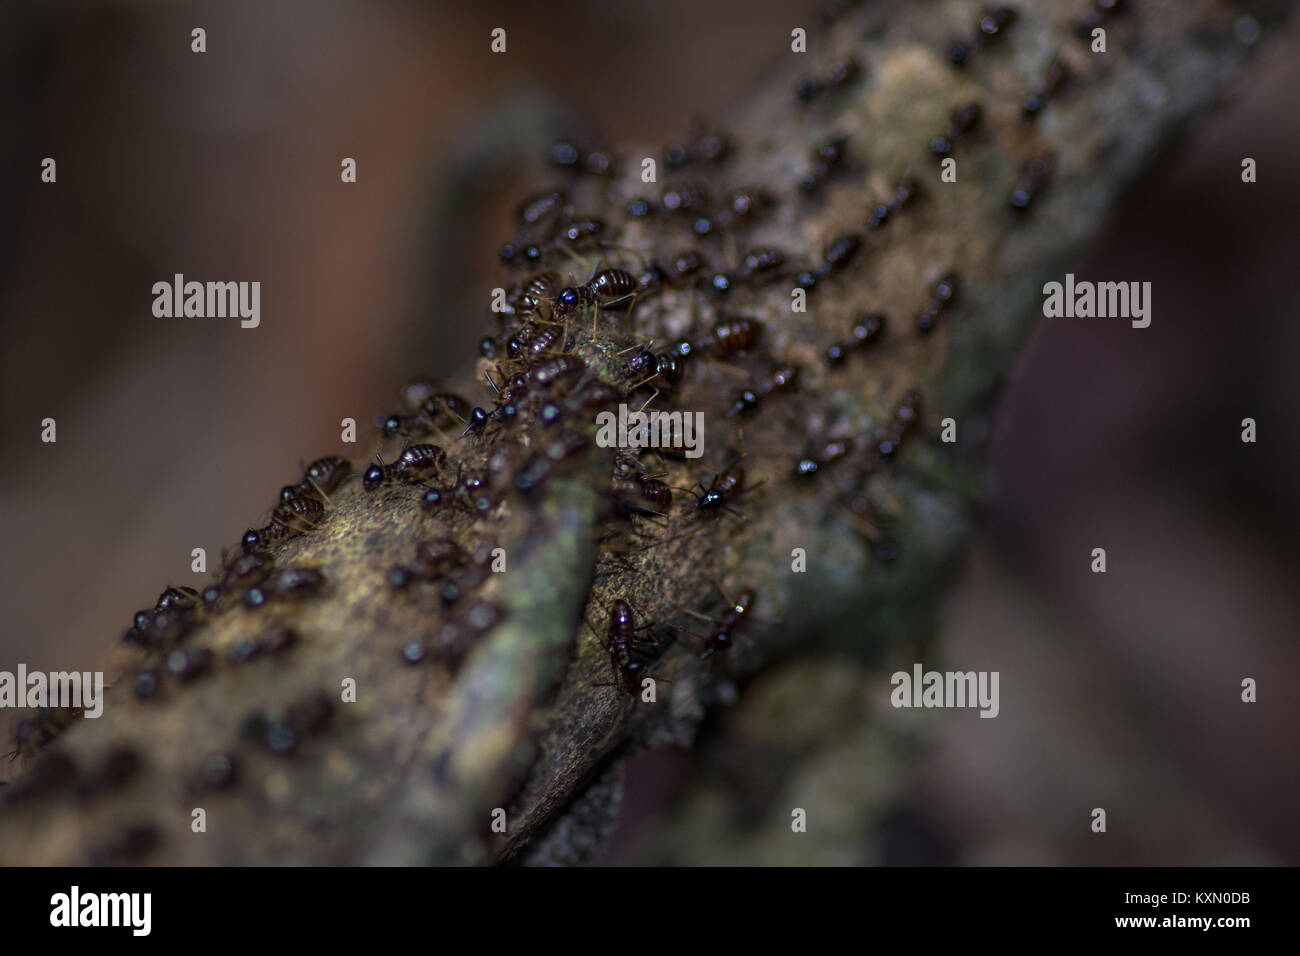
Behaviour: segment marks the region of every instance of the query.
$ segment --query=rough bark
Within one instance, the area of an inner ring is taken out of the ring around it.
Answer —
[[[211,649],[214,663],[188,683],[166,675],[154,699],[132,691],[139,669],[164,662],[172,647],[123,651],[102,718],[75,721],[2,790],[0,863],[479,863],[501,861],[578,862],[608,834],[618,803],[617,762],[631,747],[688,745],[710,704],[735,694],[737,678],[816,646],[869,659],[899,635],[925,630],[979,510],[981,455],[999,389],[1041,310],[1041,288],[1098,231],[1109,210],[1191,122],[1223,98],[1255,49],[1234,36],[1235,19],[1247,12],[1268,35],[1288,5],[1207,1],[1134,3],[1102,21],[1109,52],[1092,54],[1073,26],[1094,8],[1079,0],[1028,7],[959,69],[948,60],[951,40],[977,33],[977,7],[964,2],[875,4],[808,25],[811,54],[778,56],[771,76],[733,114],[716,119],[734,141],[732,155],[676,173],[648,143],[620,148],[619,179],[577,178],[566,186],[576,211],[607,223],[605,258],[617,267],[696,247],[716,266],[736,267],[750,247],[777,246],[788,262],[815,267],[844,234],[861,236],[856,259],[809,293],[807,312],[791,312],[791,281],[741,283],[725,299],[688,288],[641,295],[630,313],[587,310],[568,326],[570,351],[625,395],[637,379],[625,366],[632,347],[653,338],[656,350],[685,336],[699,341],[718,311],[760,318],[760,347],[724,360],[697,356],[675,396],[660,395],[654,407],[706,412],[704,462],[668,461],[666,480],[681,490],[744,458],[746,492],[732,503],[744,516],[702,514],[687,491],[675,491],[670,520],[617,521],[610,513],[611,450],[591,446],[550,468],[538,487],[523,494],[514,486],[529,457],[544,452],[555,427],[539,423],[537,398],[524,404],[518,425],[445,445],[447,479],[482,470],[488,477],[492,506],[485,515],[455,504],[430,513],[419,506],[420,487],[397,486],[371,492],[350,481],[332,495],[323,517],[309,530],[272,548],[276,567],[312,565],[325,575],[325,593],[244,608],[236,595],[203,612],[176,645]],[[733,188],[767,191],[775,200],[755,223],[693,240],[688,221],[666,213],[630,220],[622,210],[627,198],[698,181],[715,201]],[[431,583],[394,591],[384,578],[392,566],[410,564],[417,540],[453,537],[469,552],[479,545],[506,549],[506,573],[491,573],[448,606]],[[676,637],[650,669],[659,682],[657,703],[608,685],[618,679],[585,618],[604,634],[609,604],[625,598],[665,641]],[[736,647],[702,661],[690,637],[709,626],[685,611],[721,615],[715,577],[731,594],[751,586],[758,594],[752,619],[738,632]],[[413,639],[433,643],[452,621],[467,629],[466,607],[488,601],[504,612],[460,661],[404,662],[400,650]],[[982,122],[955,142],[958,182],[942,183],[928,143],[950,126],[953,109],[979,102]],[[737,389],[756,383],[778,362],[802,369],[797,392],[768,395],[755,415],[727,416]],[[320,729],[296,710],[282,725],[298,729],[292,754],[271,752],[266,728],[317,692],[336,702],[328,724]],[[881,341],[830,369],[822,355],[869,311],[887,315]],[[921,395],[922,421],[890,461],[874,450],[905,391]],[[229,649],[245,637],[288,623],[300,635],[296,647],[238,665]],[[809,103],[795,100],[798,79],[825,73],[851,53],[863,67],[860,78]],[[831,136],[846,137],[846,160],[811,196],[796,181],[810,169],[810,149]],[[795,460],[829,438],[854,438],[853,452],[808,481],[794,478]],[[1050,174],[1028,210],[1012,212],[1009,200],[1026,163],[1050,156]],[[1021,106],[1055,56],[1069,78],[1031,124]],[[957,292],[929,336],[914,325],[941,273],[958,276]],[[872,206],[888,199],[904,174],[921,184],[915,200],[875,231],[866,229]],[[596,251],[579,246],[544,263],[586,280]],[[234,781],[215,787],[201,773],[207,755],[230,756]],[[660,156],[658,186],[642,186],[639,157]],[[592,436],[593,409],[558,426]],[[207,833],[190,832],[191,809],[207,810]],[[941,419],[953,417],[960,439],[938,441]],[[356,703],[338,703],[341,681],[357,681]],[[464,380],[462,392],[487,405],[483,386]],[[808,555],[806,573],[791,571],[791,549]],[[509,828],[491,830],[493,808],[504,808]]]

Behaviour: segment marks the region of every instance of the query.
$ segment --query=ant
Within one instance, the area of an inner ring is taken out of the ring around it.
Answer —
[[[920,395],[914,391],[908,391],[900,399],[893,409],[887,435],[877,443],[877,456],[882,461],[892,458],[896,453],[902,441],[916,426],[920,413]]]
[[[437,386],[430,382],[420,381],[406,386],[402,392],[402,400],[409,414],[396,412],[386,416],[379,426],[384,439],[399,436],[406,438],[422,437],[431,432],[440,432],[440,425],[464,422],[469,417],[471,410],[469,402],[462,397],[451,393],[437,391]]]
[[[702,516],[715,517],[724,512],[746,521],[746,516],[730,506],[730,502],[756,489],[766,482],[766,479],[749,486],[745,485],[746,472],[741,463],[745,456],[742,452],[741,458],[721,472],[716,472],[709,487],[705,487],[700,481],[690,488],[684,489],[695,497],[698,514]],[[694,488],[699,488],[701,493],[697,494]]]
[[[1043,156],[1026,162],[1022,167],[1017,183],[1009,198],[1009,204],[1013,211],[1020,212],[1028,209],[1043,186],[1051,170],[1051,156]]]
[[[754,590],[745,587],[734,601],[716,580],[711,579],[728,606],[722,621],[684,608],[680,609],[685,613],[714,625],[709,637],[703,637],[688,630],[685,632],[706,644],[699,658],[705,660],[722,653],[732,646],[734,633],[748,616],[756,597]]]
[[[665,477],[666,473],[640,475],[635,478],[612,478],[612,490],[615,501],[615,512],[620,516],[635,514],[650,515],[665,517],[672,504],[672,488],[659,479]],[[637,504],[638,498],[646,504]]]
[[[772,369],[762,384],[756,389],[746,389],[738,392],[732,408],[726,413],[726,417],[733,417],[738,414],[757,410],[763,397],[770,394],[792,391],[796,388],[800,371],[797,366],[781,365]]]
[[[850,338],[847,342],[836,343],[827,348],[824,357],[825,363],[829,366],[841,365],[848,357],[850,353],[872,346],[882,338],[886,324],[886,317],[878,313],[872,313],[854,321],[850,331]]]
[[[76,707],[40,707],[32,717],[18,722],[14,731],[14,739],[15,749],[7,755],[11,762],[19,756],[31,757],[52,741],[71,723],[73,719],[83,713],[84,708]]]
[[[616,599],[611,606],[606,638],[602,640],[594,627],[587,621],[588,626],[596,636],[607,653],[616,679],[614,683],[600,682],[591,686],[617,686],[622,694],[632,694],[636,692],[640,678],[649,663],[658,658],[660,651],[660,644],[657,638],[637,637],[638,633],[653,628],[653,621],[637,626],[631,604],[625,599]],[[647,652],[646,647],[652,647],[653,651]]]
[[[248,589],[244,596],[244,606],[251,610],[261,607],[273,598],[289,599],[314,597],[323,590],[326,582],[324,575],[316,568],[300,566],[286,568],[275,571],[262,582]]]
[[[799,188],[808,193],[816,192],[826,180],[842,165],[847,144],[847,137],[837,136],[817,144],[812,153],[813,162],[809,170],[798,182]]]
[[[368,467],[362,478],[363,486],[366,491],[373,491],[389,483],[419,484],[432,472],[441,473],[441,469],[446,461],[446,453],[436,445],[428,444],[418,444],[405,447],[397,461],[391,465],[384,465],[381,461]]]
[[[295,498],[321,497],[328,499],[329,494],[340,486],[351,474],[351,465],[348,460],[338,456],[329,456],[317,460],[303,468],[303,477],[296,485],[287,485],[281,490],[280,498],[283,503]]]
[[[917,319],[917,329],[919,335],[926,335],[933,330],[941,313],[949,306],[956,293],[958,280],[954,273],[949,272],[940,277],[931,288],[930,295],[930,301]]]
[[[829,440],[815,452],[800,459],[796,464],[794,471],[795,477],[806,478],[816,475],[824,468],[845,457],[853,450],[854,444],[852,438],[838,438]]]
[[[763,323],[757,319],[739,316],[717,322],[711,330],[707,339],[694,347],[699,351],[712,350],[717,357],[728,357],[738,352],[747,351],[756,345],[762,333]]]
[[[947,131],[932,138],[929,145],[930,152],[935,157],[940,159],[950,156],[956,143],[979,126],[982,115],[982,111],[978,102],[971,102],[954,110],[951,115],[950,125]]]
[[[796,97],[800,104],[807,104],[826,93],[851,83],[860,75],[861,69],[859,62],[851,57],[836,64],[825,77],[803,79],[796,87]]]

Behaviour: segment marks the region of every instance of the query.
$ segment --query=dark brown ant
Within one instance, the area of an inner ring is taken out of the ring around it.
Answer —
[[[1016,11],[1008,7],[1001,7],[984,11],[977,22],[977,34],[968,41],[956,40],[950,44],[948,53],[950,61],[957,67],[965,66],[975,51],[985,44],[1001,35],[1003,31],[1013,23],[1016,17]]]
[[[444,624],[425,642],[421,642],[422,650],[432,654],[435,659],[455,664],[461,660],[470,649],[475,641],[505,619],[507,612],[503,606],[490,600],[479,600],[471,604],[454,618]]]
[[[657,207],[653,201],[644,197],[637,197],[628,201],[625,208],[626,214],[632,218],[643,218],[656,211]]]
[[[1026,122],[1033,122],[1051,98],[1057,94],[1068,78],[1068,70],[1059,58],[1054,57],[1045,69],[1042,83],[1037,89],[1027,94],[1022,101],[1022,119]]]
[[[642,475],[635,478],[624,478],[616,477],[612,479],[612,490],[615,501],[615,514],[621,518],[632,514],[653,515],[664,518],[671,507],[672,497],[671,487],[660,480],[665,473],[651,475]]]
[[[607,308],[632,299],[642,287],[637,277],[623,269],[606,269],[594,273],[586,285],[564,288],[555,299],[554,313],[557,318],[568,316],[588,306],[595,305]]]
[[[980,34],[988,40],[998,36],[1015,21],[1017,14],[1015,9],[1008,7],[999,7],[988,10],[981,14],[978,26]]]
[[[724,512],[745,520],[743,514],[731,508],[728,502],[759,486],[744,487],[745,469],[737,462],[714,476],[711,485],[707,488],[700,482],[688,490],[695,498],[698,512],[701,516],[716,516]],[[694,487],[701,489],[702,494],[696,494]]]
[[[826,365],[834,366],[843,363],[851,353],[870,347],[879,341],[884,332],[886,321],[884,314],[871,313],[855,321],[851,328],[850,337],[847,341],[830,346],[825,353]]]
[[[417,546],[414,560],[411,565],[394,567],[387,574],[388,585],[396,590],[404,589],[413,581],[431,581],[441,579],[467,563],[469,556],[454,539],[445,537],[420,542]]]
[[[269,552],[258,549],[251,549],[236,553],[226,569],[221,581],[221,587],[225,590],[233,590],[250,586],[261,581],[269,574],[273,567],[273,559]]]
[[[265,712],[254,712],[243,721],[243,735],[262,744],[274,753],[280,755],[292,755],[302,739],[322,733],[331,722],[334,710],[333,696],[322,690],[316,690],[301,696],[285,707],[275,707]]]
[[[520,404],[527,395],[529,388],[529,378],[520,372],[507,381],[504,388],[499,386],[485,369],[484,378],[495,393],[495,405],[492,412],[482,412],[482,425],[478,424],[479,416],[475,415],[471,423],[471,428],[467,428],[466,435],[471,430],[479,430],[490,420],[496,420],[499,424],[499,428],[505,428],[517,419],[520,411]]]
[[[920,190],[920,185],[917,179],[910,175],[906,175],[901,178],[896,186],[894,194],[890,201],[889,208],[892,212],[897,213],[913,203],[919,194]]]
[[[829,440],[814,452],[800,459],[796,464],[794,471],[796,477],[810,477],[817,474],[826,467],[847,456],[853,449],[853,441],[850,437]]]
[[[890,459],[895,455],[903,440],[915,427],[919,419],[920,409],[920,395],[914,391],[909,391],[904,394],[895,407],[892,413],[888,431],[885,437],[878,442],[876,451],[879,459],[883,461]]]
[[[700,350],[710,350],[716,356],[723,357],[751,349],[757,344],[764,326],[760,320],[747,317],[734,317],[720,321],[714,325],[706,341],[695,347]]]
[[[930,293],[930,301],[917,319],[917,331],[924,336],[933,330],[939,316],[948,306],[956,293],[957,285],[957,276],[953,273],[945,273],[932,287]]]
[[[564,227],[557,242],[566,243],[575,248],[586,244],[598,242],[600,237],[605,230],[605,225],[603,221],[595,218],[587,218],[569,224]]]
[[[687,283],[706,266],[706,262],[696,250],[687,250],[675,256],[669,268],[669,278],[672,283],[679,287]]]
[[[826,179],[830,177],[842,163],[847,142],[847,137],[834,137],[817,145],[813,151],[813,161],[809,171],[802,176],[798,182],[799,188],[806,192],[816,191]]]
[[[726,211],[732,218],[744,220],[755,218],[765,213],[772,203],[771,196],[759,189],[742,189],[732,193],[726,198],[725,205]]]
[[[517,491],[526,495],[544,482],[558,464],[577,454],[589,446],[591,440],[584,434],[574,430],[566,429],[548,442],[541,451],[533,453],[524,463],[515,477],[514,485]]]
[[[745,587],[734,601],[715,580],[714,584],[728,606],[721,621],[682,607],[684,612],[714,625],[709,636],[705,638],[686,630],[689,635],[703,642],[705,646],[700,655],[702,661],[724,652],[732,646],[735,632],[747,618],[756,598],[754,590]]]
[[[188,683],[201,676],[209,670],[213,657],[212,651],[207,648],[187,648],[172,651],[166,658],[165,667],[167,673],[184,683]]]
[[[785,260],[782,250],[770,247],[760,247],[752,250],[745,256],[741,272],[742,277],[749,278],[763,274],[771,273],[781,267]]]
[[[1018,181],[1009,198],[1009,203],[1013,211],[1020,212],[1028,209],[1042,189],[1051,171],[1051,156],[1043,156],[1029,161],[1022,166]]]
[[[602,639],[594,627],[588,625],[608,654],[615,679],[613,683],[597,683],[592,686],[616,686],[622,694],[634,694],[639,686],[639,681],[649,664],[659,656],[659,642],[654,638],[638,637],[639,632],[653,629],[653,621],[637,626],[631,604],[623,599],[616,599],[611,606],[606,638]]]
[[[569,141],[561,141],[554,144],[548,152],[548,161],[554,165],[600,177],[612,175],[613,169],[613,161],[607,153],[598,150],[583,151]]]
[[[228,655],[232,662],[242,664],[265,655],[276,655],[295,646],[299,640],[297,632],[284,624],[276,624],[268,628],[261,636],[242,638],[230,647]]]
[[[395,466],[416,480],[423,478],[430,472],[438,472],[446,461],[446,453],[436,445],[422,443],[408,446],[402,452]]]
[[[626,397],[624,393],[616,387],[598,380],[592,380],[566,398],[564,404],[566,412],[585,412],[605,408],[618,403]]]
[[[551,306],[559,286],[560,278],[557,272],[549,271],[536,274],[527,279],[515,300],[516,315],[526,321],[535,315],[547,320],[550,316]]]
[[[533,385],[545,388],[558,384],[573,385],[586,373],[586,362],[577,355],[565,354],[548,360],[533,367],[528,375]]]
[[[162,592],[155,606],[155,611],[163,611],[173,607],[182,608],[193,608],[198,602],[199,595],[195,588],[170,586]]]
[[[273,511],[267,524],[261,528],[249,529],[242,538],[241,547],[245,553],[264,548],[316,527],[316,520],[324,513],[324,505],[318,498],[295,496],[281,502]]]
[[[731,153],[733,146],[731,139],[724,133],[716,131],[705,131],[697,134],[691,146],[691,153],[696,161],[707,163],[719,163],[724,161]]]
[[[652,385],[658,392],[672,393],[680,383],[684,372],[687,358],[693,353],[694,347],[688,342],[683,341],[660,353],[651,352],[647,346],[637,346],[632,357],[625,366],[625,370],[632,376],[642,375],[642,379],[632,385],[629,391],[634,391],[646,385]]]
[[[84,707],[41,707],[31,717],[17,722],[14,731],[14,749],[8,755],[11,761],[19,756],[32,757],[49,744],[69,726],[73,720],[84,712]]]
[[[138,640],[127,642],[151,646],[175,643],[186,635],[196,621],[195,613],[198,608],[198,594],[191,588],[168,587],[161,595],[152,611],[138,611],[134,618],[134,629],[137,633]]]
[[[952,114],[948,131],[931,139],[929,148],[932,155],[941,159],[947,157],[951,154],[956,143],[977,127],[981,118],[982,112],[978,103],[973,102],[955,109]]]
[[[456,482],[444,497],[449,500],[467,508],[477,515],[488,515],[496,506],[497,502],[489,492],[489,480],[482,472],[473,471],[459,475]]]
[[[563,345],[564,329],[560,326],[550,326],[540,330],[527,343],[524,351],[527,361],[535,360],[546,353],[554,351],[557,344]]]
[[[836,64],[824,77],[803,79],[796,87],[796,97],[799,102],[806,105],[826,93],[849,84],[860,75],[861,67],[857,60],[851,57]]]
[[[683,214],[696,212],[705,209],[709,206],[709,198],[706,190],[702,185],[691,183],[666,189],[661,197],[661,207],[667,212],[675,214]]]
[[[388,483],[407,484],[420,484],[433,474],[439,473],[446,460],[446,453],[434,444],[417,444],[406,447],[393,465],[384,465],[381,461],[368,467],[362,478],[363,486],[366,491],[373,491]]]
[[[594,296],[597,303],[603,307],[608,308],[633,299],[643,289],[639,278],[624,269],[606,269],[597,273],[588,283],[588,288]]]
[[[253,609],[263,606],[271,599],[312,597],[319,593],[325,585],[325,577],[318,569],[306,567],[292,567],[273,572],[264,582],[248,589],[244,596],[244,603],[247,608]]]
[[[837,237],[827,248],[822,264],[817,271],[818,278],[823,278],[832,274],[845,267],[856,255],[862,245],[859,237],[852,234]]]
[[[304,471],[304,479],[299,485],[300,489],[305,484],[326,496],[336,490],[351,474],[351,464],[347,459],[337,456],[328,456],[316,460],[309,464]]]
[[[198,792],[223,790],[233,785],[238,780],[238,763],[230,753],[214,752],[207,755],[198,770],[190,773],[186,791]]]
[[[545,222],[559,213],[564,207],[567,201],[566,193],[558,190],[544,190],[528,196],[516,209],[516,217],[521,224],[530,226]]]
[[[409,439],[423,437],[443,425],[449,426],[465,422],[471,411],[470,403],[458,395],[440,392],[423,395],[414,406],[414,411],[410,414],[394,413],[386,416],[380,427],[383,437],[388,438],[399,436]],[[408,386],[407,393],[415,386]]]
[[[756,389],[746,389],[738,392],[731,409],[725,414],[729,417],[757,410],[763,398],[769,394],[793,391],[797,386],[799,375],[799,367],[789,365],[781,365],[772,369],[760,387]]]
[[[324,503],[315,496],[307,497],[298,494],[282,501],[273,511],[270,521],[271,525],[281,526],[293,533],[300,533],[314,528],[318,519],[324,514]]]

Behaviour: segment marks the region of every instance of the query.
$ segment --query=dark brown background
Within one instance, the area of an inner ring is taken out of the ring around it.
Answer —
[[[365,429],[408,375],[445,372],[482,330],[496,247],[508,234],[510,208],[532,181],[524,172],[558,130],[596,129],[610,140],[664,141],[735,100],[788,41],[790,26],[816,24],[813,3],[730,2],[649,4],[35,3],[8,5],[0,40],[4,109],[0,331],[0,528],[0,669],[87,667],[166,583],[191,583],[189,549],[206,547],[210,562],[264,511],[301,460],[340,450],[338,420],[350,415]],[[1297,477],[1295,265],[1297,253],[1300,49],[1272,50],[1230,108],[1190,134],[1073,270],[1083,278],[1151,280],[1155,321],[1141,333],[1116,322],[1044,321],[1006,398],[990,470],[992,508],[962,585],[945,610],[944,656],[956,666],[1002,671],[1002,716],[989,722],[964,712],[935,718],[933,745],[908,763],[891,818],[901,834],[866,862],[1300,862],[1297,666]],[[198,280],[261,280],[262,328],[245,332],[236,321],[153,318],[150,285],[179,271]],[[673,758],[632,775],[631,815],[610,860],[635,859],[671,791],[683,764]],[[1098,804],[1152,820],[1141,838],[1102,844],[1079,837],[1079,814]],[[1212,708],[1248,674],[1261,682],[1258,708]],[[1245,154],[1259,160],[1260,183],[1243,186],[1238,165]],[[509,55],[487,53],[492,27],[509,29]],[[1259,420],[1258,446],[1235,440],[1244,415]],[[1109,574],[1087,573],[1092,547],[1108,548]],[[358,158],[359,184],[339,184],[341,157]],[[42,157],[58,159],[58,185],[38,182]],[[58,419],[58,445],[39,443],[39,421]],[[189,53],[191,27],[207,28],[208,53]]]

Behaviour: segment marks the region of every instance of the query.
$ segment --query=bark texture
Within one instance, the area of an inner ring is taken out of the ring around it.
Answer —
[[[424,486],[392,484],[371,492],[354,479],[335,491],[312,529],[271,546],[275,569],[314,567],[325,580],[318,594],[275,597],[251,609],[236,588],[146,649],[121,649],[101,719],[71,721],[0,791],[0,863],[137,862],[175,864],[580,862],[603,842],[618,815],[620,759],[636,746],[689,746],[708,707],[734,698],[744,676],[817,647],[869,661],[900,636],[925,631],[980,508],[980,466],[997,394],[1041,310],[1041,289],[1099,229],[1110,210],[1192,122],[1232,90],[1255,49],[1233,34],[1237,17],[1252,15],[1266,35],[1280,26],[1286,3],[1154,0],[1101,16],[1084,0],[1029,5],[957,67],[948,54],[953,40],[979,36],[979,6],[949,1],[878,3],[809,25],[809,55],[780,54],[748,100],[715,124],[733,143],[727,158],[667,169],[660,144],[620,145],[614,177],[577,175],[562,184],[574,217],[603,220],[602,245],[562,242],[540,264],[585,281],[599,259],[637,274],[691,249],[736,281],[725,296],[692,284],[644,291],[629,311],[584,309],[566,324],[562,351],[586,362],[587,376],[571,384],[531,384],[515,423],[461,439],[433,436],[449,459]],[[675,391],[663,387],[650,407],[705,412],[704,459],[639,462],[677,489],[668,516],[617,517],[610,488],[617,453],[593,443],[595,412],[651,394],[628,364],[643,342],[659,353],[683,337],[699,344],[723,317],[745,315],[763,323],[757,346],[730,356],[692,356]],[[622,598],[658,638],[656,702],[621,692],[603,640],[612,603]],[[389,569],[413,564],[417,541],[453,539],[471,560],[450,578],[392,588]],[[729,651],[704,661],[692,636],[726,611],[714,579],[731,595],[751,587],[756,604]],[[714,232],[697,236],[694,215],[661,209],[639,218],[626,214],[628,200],[699,185]],[[687,489],[740,461],[746,473],[731,514],[705,515]],[[856,257],[809,290],[806,312],[791,311],[795,272],[821,266],[831,243],[849,234],[861,242]],[[886,316],[884,334],[832,368],[823,354],[866,313]],[[944,184],[931,145],[967,104],[979,104],[980,121],[951,138],[958,181]],[[906,392],[920,395],[920,419],[890,459],[877,451]],[[797,389],[771,391],[754,411],[728,415],[741,389],[761,389],[782,363],[800,368]],[[827,76],[850,55],[862,67],[859,76],[802,104],[793,91],[801,78]],[[282,623],[298,634],[295,646],[239,663],[236,647]],[[851,450],[809,479],[794,476],[795,461],[842,437]],[[839,137],[844,158],[807,193],[796,184],[814,168],[816,147]],[[750,249],[782,249],[777,278],[738,278]],[[729,221],[723,201],[734,191],[771,196],[766,212]],[[1044,88],[1053,60],[1066,76],[1031,123],[1024,120],[1024,95]],[[956,289],[926,336],[915,325],[949,272]],[[917,195],[872,230],[867,221],[909,175]],[[471,474],[484,480],[435,510],[420,506],[427,485],[451,489]],[[1036,160],[1047,164],[1028,209],[1014,211],[1009,199]],[[1076,28],[1089,15],[1107,32],[1107,53],[1091,53]],[[458,390],[491,410],[490,396],[471,368]],[[159,668],[159,691],[147,699],[134,692],[139,671]],[[604,405],[575,408],[598,380],[613,389]],[[658,159],[658,185],[642,184],[640,157]],[[504,574],[474,564],[504,548]],[[956,420],[957,443],[938,440],[944,418]],[[582,436],[582,447],[552,448],[559,435]],[[206,833],[191,832],[192,811],[206,811]],[[426,651],[418,664],[402,659],[412,641]],[[546,400],[561,408],[559,424],[544,422]],[[356,681],[356,702],[340,700],[344,680]],[[807,571],[791,571],[794,548],[806,554]],[[434,315],[430,322],[478,321],[470,316]],[[533,269],[516,269],[502,284],[522,281]],[[496,808],[504,811],[505,833],[492,828]],[[490,364],[527,372],[501,355]],[[843,687],[826,698],[848,706]]]

